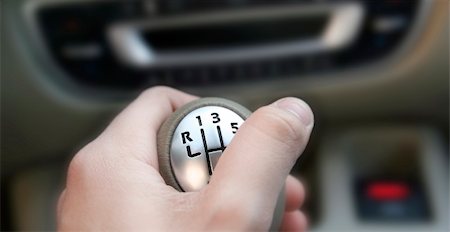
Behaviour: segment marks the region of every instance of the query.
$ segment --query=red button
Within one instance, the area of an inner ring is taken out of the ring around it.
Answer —
[[[366,189],[366,195],[370,198],[374,200],[382,201],[403,200],[410,196],[410,190],[409,186],[404,183],[400,182],[375,182],[370,184],[369,184]]]

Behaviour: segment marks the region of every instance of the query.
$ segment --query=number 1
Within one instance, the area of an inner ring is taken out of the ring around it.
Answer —
[[[200,116],[196,116],[197,120],[198,120],[199,126],[202,126],[202,122]]]

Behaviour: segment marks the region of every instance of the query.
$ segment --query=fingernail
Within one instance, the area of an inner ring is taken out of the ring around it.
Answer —
[[[276,101],[274,105],[281,109],[285,110],[291,113],[300,119],[304,125],[309,126],[313,123],[313,116],[311,108],[303,101],[299,99],[291,97],[287,97],[289,98],[284,98],[277,101]]]

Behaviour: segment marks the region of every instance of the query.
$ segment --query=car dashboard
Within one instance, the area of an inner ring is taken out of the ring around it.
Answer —
[[[312,231],[447,231],[449,218],[448,142],[449,138],[449,9],[447,0],[321,0],[236,1],[168,0],[7,0],[2,3],[2,85],[1,90],[2,230],[51,230],[55,228],[54,206],[57,196],[63,185],[68,162],[75,153],[104,129],[112,118],[143,90],[158,85],[170,86],[203,97],[211,96],[231,99],[253,110],[280,97],[293,96],[304,99],[314,110],[316,123],[310,143],[291,172],[305,183],[307,191],[306,211],[310,218]]]

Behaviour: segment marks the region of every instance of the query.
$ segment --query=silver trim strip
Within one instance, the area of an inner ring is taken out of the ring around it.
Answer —
[[[112,48],[118,59],[127,65],[136,68],[144,68],[160,66],[180,65],[199,64],[256,58],[281,56],[333,50],[340,49],[351,43],[358,33],[364,16],[364,8],[358,3],[354,3],[307,5],[302,5],[265,8],[254,8],[250,10],[240,10],[229,12],[220,12],[201,14],[177,16],[172,18],[154,19],[150,21],[140,21],[117,23],[107,29],[107,35]],[[146,30],[205,24],[212,25],[225,22],[232,22],[263,18],[282,18],[300,15],[304,16],[315,15],[330,15],[329,21],[320,36],[316,39],[302,40],[293,42],[275,43],[257,46],[239,47],[228,49],[212,49],[205,51],[179,52],[175,51],[171,52],[157,53],[152,49],[151,44],[146,43],[140,35],[142,30]]]

